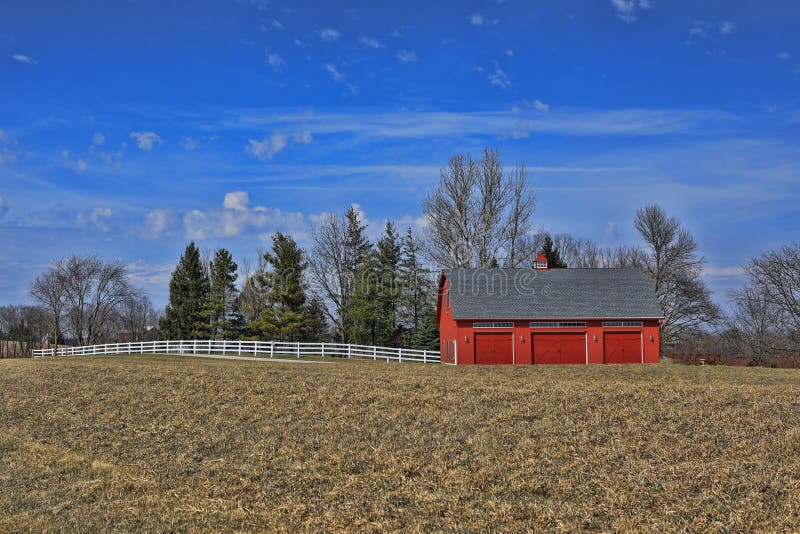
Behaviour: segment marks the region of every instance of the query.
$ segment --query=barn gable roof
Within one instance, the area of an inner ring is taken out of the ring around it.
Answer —
[[[557,269],[543,270],[521,269],[458,269],[444,270],[443,275],[450,281],[449,296],[454,318],[459,319],[489,318],[494,319],[540,319],[664,318],[648,276],[642,270],[631,268],[617,269]]]

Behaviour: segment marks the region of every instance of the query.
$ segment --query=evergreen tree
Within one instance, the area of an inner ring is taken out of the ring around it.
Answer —
[[[363,224],[358,211],[352,204],[345,213],[344,250],[342,281],[342,301],[340,322],[342,330],[340,337],[344,343],[350,340],[350,332],[353,326],[352,311],[352,302],[355,289],[355,281],[362,264],[373,249],[366,234],[366,225]]]
[[[557,247],[556,248],[549,234],[544,237],[544,239],[541,253],[548,259],[548,268],[566,268],[567,266],[560,257],[560,253]]]
[[[416,332],[420,325],[425,307],[430,300],[433,290],[431,286],[430,271],[424,268],[420,260],[420,248],[413,236],[412,230],[408,228],[403,244],[399,271],[400,301],[399,305],[400,321],[407,333],[403,344],[408,346],[410,342],[409,336]]]
[[[419,350],[431,350],[436,351],[440,350],[440,339],[439,326],[436,320],[436,308],[435,303],[431,302],[427,303],[421,317],[420,325],[414,332],[411,338],[411,348]]]
[[[204,331],[205,320],[203,314],[203,308],[209,292],[209,283],[204,274],[199,250],[192,241],[186,248],[172,276],[169,287],[170,291],[169,302],[165,310],[165,314],[160,323],[160,334],[163,340],[197,339],[201,337]]]
[[[352,313],[353,335],[357,342],[385,346],[398,346],[400,342],[399,316],[400,312],[400,276],[401,246],[397,232],[393,223],[387,222],[383,234],[377,243],[375,250],[362,261],[355,280]]]
[[[210,276],[210,290],[204,308],[204,315],[207,321],[207,332],[212,339],[228,339],[237,338],[241,333],[242,319],[238,312],[238,306],[239,292],[235,285],[237,277],[237,265],[234,261],[229,251],[223,248],[216,251],[214,258],[210,261],[208,269]]]
[[[268,271],[263,274],[262,285],[270,289],[267,295],[267,307],[261,313],[258,319],[251,324],[251,329],[255,330],[260,338],[287,341],[309,341],[324,340],[326,336],[327,324],[324,317],[321,304],[318,300],[308,301],[306,294],[307,289],[304,278],[304,273],[307,266],[303,253],[292,237],[278,232],[273,237],[272,252],[265,255]]]

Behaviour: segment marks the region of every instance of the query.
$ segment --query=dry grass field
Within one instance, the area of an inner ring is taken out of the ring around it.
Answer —
[[[372,362],[308,365],[167,358],[129,357],[1,361],[0,366],[0,531],[146,531],[493,530],[800,530],[800,372],[791,370],[690,367],[674,365],[525,368],[460,368]]]

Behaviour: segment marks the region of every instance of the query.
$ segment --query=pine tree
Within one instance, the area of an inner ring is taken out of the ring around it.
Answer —
[[[566,268],[567,266],[561,258],[558,248],[554,246],[554,244],[549,234],[544,237],[544,240],[541,253],[548,259],[548,268]]]
[[[426,305],[421,317],[421,321],[419,327],[414,332],[411,338],[411,348],[419,350],[432,350],[436,351],[440,350],[440,339],[439,326],[436,320],[436,308],[435,303],[431,302]]]
[[[355,289],[355,281],[362,264],[373,249],[366,234],[366,225],[363,224],[358,211],[352,204],[345,213],[344,250],[342,281],[342,301],[340,322],[341,326],[340,339],[344,342],[348,342],[351,336],[352,322],[352,301]]]
[[[234,261],[229,251],[223,248],[216,251],[215,255],[208,268],[210,275],[210,290],[204,308],[204,315],[207,321],[207,332],[212,339],[228,339],[237,338],[241,334],[242,320],[238,312],[237,305],[239,297],[239,292],[235,285],[237,277],[237,265]]]
[[[307,263],[304,259],[304,254],[292,237],[278,232],[273,236],[272,252],[265,255],[265,260],[269,270],[263,274],[262,285],[269,288],[267,299],[268,306],[261,313],[258,319],[249,325],[261,338],[288,341],[301,341],[324,340],[326,336],[327,324],[324,318],[321,303],[315,300],[309,302],[306,295],[306,287],[304,276]]]
[[[192,241],[186,248],[172,276],[169,287],[170,289],[169,302],[166,308],[164,317],[160,320],[160,334],[163,339],[196,339],[202,337],[205,323],[203,315],[203,308],[209,292],[209,283],[204,274],[199,250]]]

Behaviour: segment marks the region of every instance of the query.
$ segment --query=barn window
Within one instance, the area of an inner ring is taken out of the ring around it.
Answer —
[[[557,328],[580,327],[586,327],[586,322],[549,322],[535,321],[530,323],[530,328]]]
[[[534,268],[537,269],[547,269],[548,265],[547,262],[543,261],[537,261],[536,263],[535,261]]]
[[[602,326],[605,327],[643,327],[643,321],[603,321]]]
[[[473,328],[513,328],[513,322],[473,322]]]

